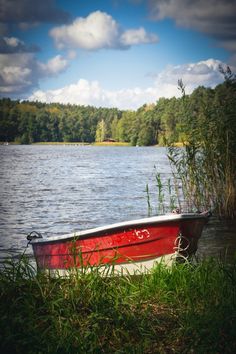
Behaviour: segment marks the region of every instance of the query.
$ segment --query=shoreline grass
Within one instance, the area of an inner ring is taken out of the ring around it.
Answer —
[[[81,142],[77,141],[79,142],[37,142],[29,144],[26,145],[60,145],[64,146],[65,145],[84,146],[121,146],[128,147],[132,145],[130,143],[122,142],[93,142],[91,143]],[[7,145],[25,145],[14,142],[8,142]],[[6,145],[6,144],[5,142],[0,142],[0,145]]]
[[[130,143],[122,142],[109,142],[103,141],[105,142],[95,142],[91,144],[94,146],[121,146],[128,147],[132,145]]]
[[[102,142],[91,142],[91,143],[76,141],[78,142],[62,142],[58,141],[56,142],[52,142],[48,141],[50,142],[34,142],[26,145],[67,145],[96,146],[121,146],[128,147],[132,146],[132,144],[128,142],[110,142],[106,141]],[[157,148],[161,147],[165,147],[168,145],[164,144],[156,144],[152,145],[144,146],[146,147],[157,147]],[[184,147],[184,143],[180,142],[176,142],[172,144],[175,147]],[[17,142],[15,142],[9,141],[11,142],[7,142],[8,145],[25,145]],[[6,145],[6,142],[2,141],[0,141],[0,145]]]
[[[43,274],[35,274],[35,270],[24,259],[18,264],[8,263],[0,272],[0,348],[2,352],[9,353],[199,353],[236,353],[236,262],[230,265],[211,259],[192,264],[182,264],[169,268],[161,264],[157,265],[150,274],[142,274],[134,276],[103,278],[96,271],[86,274],[72,272],[70,277],[53,279]]]
[[[60,145],[64,146],[65,145],[75,145],[75,146],[79,145],[83,146],[87,145],[91,145],[89,143],[79,142],[38,142],[30,144],[33,145]]]

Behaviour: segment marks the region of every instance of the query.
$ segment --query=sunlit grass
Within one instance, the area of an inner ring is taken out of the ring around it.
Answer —
[[[80,145],[78,146],[82,145],[84,146],[85,145],[90,145],[89,143],[81,142],[36,142],[38,143],[33,143],[30,145],[64,145],[62,146],[67,145],[73,145],[75,146]]]
[[[71,271],[69,278],[52,278],[42,273],[36,274],[36,270],[23,259],[18,263],[5,263],[5,267],[0,272],[0,340],[1,352],[28,353],[191,353],[235,353],[236,346],[236,262],[230,265],[214,260],[205,260],[194,265],[188,264],[176,265],[169,269],[163,264],[158,264],[150,274],[140,274],[135,276],[111,277],[101,277],[95,267],[90,273]]]
[[[126,142],[109,142],[103,141],[105,142],[96,142],[91,145],[98,146],[131,146],[131,144]]]

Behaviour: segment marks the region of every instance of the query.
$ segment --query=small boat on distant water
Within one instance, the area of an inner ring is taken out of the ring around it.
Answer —
[[[205,212],[200,214],[193,213],[187,214],[169,214],[128,221],[82,231],[65,235],[43,238],[42,235],[36,232],[32,232],[26,237],[32,246],[38,269],[47,271],[51,274],[57,274],[64,275],[72,268],[87,269],[94,267],[105,268],[110,264],[113,271],[118,274],[133,274],[137,271],[146,271],[151,268],[157,262],[161,260],[168,263],[172,263],[177,258],[181,258],[186,259],[196,252],[198,241],[201,236],[202,230],[208,219],[209,213]]]

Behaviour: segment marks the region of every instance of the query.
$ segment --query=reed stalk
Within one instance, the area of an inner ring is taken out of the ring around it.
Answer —
[[[154,168],[154,182],[151,183],[152,187],[152,194],[148,184],[146,184],[146,191],[148,210],[148,216],[151,216],[154,211],[156,215],[161,215],[165,213],[172,212],[174,209],[179,208],[180,203],[181,203],[177,185],[176,184],[176,180],[173,178],[169,178],[166,180],[162,174],[158,172],[156,166]],[[153,194],[153,198],[151,198],[152,196]]]
[[[157,213],[159,214],[163,214],[165,213],[164,196],[164,187],[162,182],[161,175],[160,173],[156,173],[155,180],[156,178],[156,184],[158,193],[157,194],[158,199],[157,202],[158,209]]]
[[[147,183],[146,186],[146,194],[147,200],[148,212],[148,216],[151,216],[152,214],[151,200],[150,196],[149,187]]]

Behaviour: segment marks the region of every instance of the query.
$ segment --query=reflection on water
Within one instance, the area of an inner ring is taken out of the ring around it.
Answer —
[[[107,224],[137,218],[146,217],[148,212],[145,188],[148,182],[152,201],[157,199],[154,174],[154,165],[164,181],[170,177],[170,169],[164,148],[71,146],[9,146],[0,146],[0,182],[0,252],[2,258],[8,251],[13,256],[22,253],[26,245],[26,235],[31,231],[36,230],[47,236],[63,234]],[[231,223],[226,224],[212,219],[204,231],[199,247],[199,256],[224,254],[226,249],[230,256],[235,252],[236,248],[235,224]],[[31,252],[30,247],[27,252]]]
[[[201,238],[199,242],[197,255],[201,258],[208,256],[212,257],[216,256],[223,260],[227,259],[232,260],[236,255],[236,220],[221,220],[211,217],[208,223],[205,227]]]

